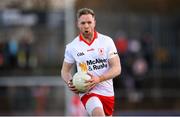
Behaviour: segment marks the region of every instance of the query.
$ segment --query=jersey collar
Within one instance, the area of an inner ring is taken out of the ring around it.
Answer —
[[[97,37],[97,32],[95,30],[94,33],[93,38],[91,42],[87,42],[84,38],[82,34],[79,35],[80,42],[81,41],[82,41],[86,43],[86,44],[90,46],[94,41]]]

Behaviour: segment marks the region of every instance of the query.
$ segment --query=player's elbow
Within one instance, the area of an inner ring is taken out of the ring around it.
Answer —
[[[117,69],[117,76],[121,74],[121,67],[120,65]]]
[[[115,72],[116,76],[117,76],[121,74],[121,65],[117,65],[115,69],[116,73]]]
[[[117,75],[118,77],[121,73],[121,69],[119,68],[117,68],[113,70],[113,78],[117,78]]]
[[[119,58],[117,58],[114,64],[115,77],[121,74],[121,64]]]

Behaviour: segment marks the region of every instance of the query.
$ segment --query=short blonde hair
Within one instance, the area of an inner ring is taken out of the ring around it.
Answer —
[[[77,13],[77,19],[83,15],[90,14],[94,17],[95,17],[95,14],[93,10],[88,8],[82,8],[78,10]]]

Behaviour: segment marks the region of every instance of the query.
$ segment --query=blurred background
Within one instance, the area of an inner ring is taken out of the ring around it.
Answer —
[[[180,115],[180,54],[178,54],[180,41],[180,0],[110,0],[47,0],[1,0],[0,5],[0,115],[54,115],[58,116],[71,115],[87,115],[77,97],[69,92],[60,76],[60,70],[63,62],[65,45],[78,35],[78,30],[76,27],[76,12],[79,8],[86,7],[93,9],[96,13],[97,31],[112,37],[118,50],[122,65],[122,74],[114,80],[114,86],[116,99],[114,115],[120,116],[127,115]]]

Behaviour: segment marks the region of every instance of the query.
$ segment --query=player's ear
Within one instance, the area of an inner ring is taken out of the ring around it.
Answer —
[[[96,20],[94,18],[94,29],[96,26]]]

